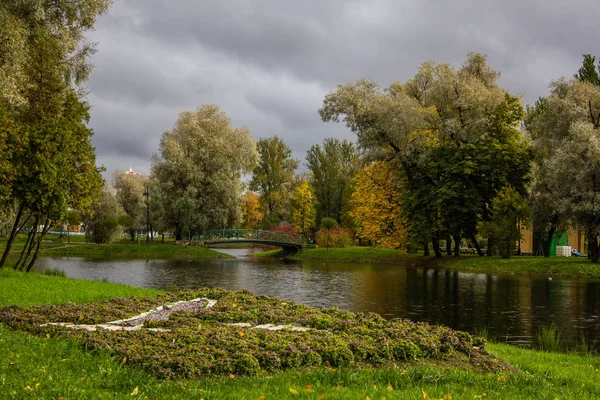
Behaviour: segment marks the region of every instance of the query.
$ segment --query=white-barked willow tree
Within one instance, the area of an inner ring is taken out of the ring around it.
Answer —
[[[154,155],[152,162],[152,175],[157,184],[157,190],[163,202],[166,227],[174,232],[177,241],[189,234],[197,234],[206,229],[215,228],[235,227],[240,224],[242,217],[241,211],[242,175],[251,172],[257,163],[258,155],[255,142],[246,127],[233,127],[228,116],[215,105],[203,105],[192,111],[181,112],[172,130],[163,133],[159,147],[160,155]]]

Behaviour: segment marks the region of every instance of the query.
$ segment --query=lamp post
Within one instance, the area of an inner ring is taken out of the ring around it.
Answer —
[[[144,188],[144,192],[143,194],[146,198],[147,215],[146,216],[146,232],[147,230],[146,239],[146,243],[148,244],[150,240],[149,218],[149,186],[145,184]]]

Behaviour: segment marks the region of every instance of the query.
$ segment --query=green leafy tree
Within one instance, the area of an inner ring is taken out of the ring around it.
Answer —
[[[242,174],[251,172],[256,164],[257,156],[256,145],[246,127],[233,127],[228,116],[215,105],[203,105],[195,110],[181,112],[172,130],[163,133],[160,143],[160,156],[155,155],[152,162],[152,175],[157,185],[163,204],[165,224],[174,231],[177,240],[182,240],[184,233],[199,234],[203,229],[239,226],[242,220],[241,207],[242,184],[241,179]]]
[[[478,220],[489,221],[489,208],[500,189],[510,185],[523,194],[528,180],[531,156],[528,143],[519,130],[523,109],[519,99],[496,84],[500,74],[489,67],[483,54],[470,53],[460,70],[446,64],[424,63],[414,77],[406,82],[396,82],[383,91],[376,83],[363,79],[352,85],[341,85],[326,97],[320,115],[324,121],[343,121],[358,136],[358,144],[373,156],[385,161],[395,160],[401,173],[405,178],[406,201],[403,205],[408,221],[411,237],[430,237],[436,256],[440,256],[439,239],[451,235],[455,242],[455,256],[459,253],[458,243],[463,236],[470,237],[481,256],[476,237]]]
[[[530,212],[524,197],[509,186],[504,188],[495,198],[493,204],[490,214],[491,216],[490,220],[481,223],[480,230],[481,234],[493,241],[493,244],[502,258],[508,258],[515,249],[515,244],[523,237],[519,228],[519,223],[527,225],[529,218]]]
[[[571,223],[585,228],[588,241],[590,258],[595,262],[600,262],[600,245],[597,239],[600,234],[600,215],[597,210],[598,198],[600,191],[598,169],[598,142],[600,135],[600,87],[587,81],[559,79],[551,84],[551,91],[542,108],[537,105],[535,111],[527,121],[526,125],[535,143],[536,164],[534,170],[535,181],[532,191],[537,203],[534,203],[534,216],[538,212],[550,219],[550,224],[554,227]],[[547,242],[553,236],[547,234]],[[534,226],[538,222],[534,217]]]
[[[31,230],[15,268],[30,271],[35,263],[44,236],[52,224],[63,220],[68,208],[88,209],[101,186],[101,178],[95,164],[95,154],[90,142],[92,133],[86,125],[89,117],[88,105],[82,101],[83,85],[91,69],[86,59],[93,50],[93,46],[85,42],[84,35],[93,25],[97,16],[107,10],[110,0],[83,0],[74,2],[56,1],[47,2],[8,0],[0,4],[0,117],[11,131],[0,134],[0,150],[5,150],[1,161],[8,173],[0,182],[5,196],[0,200],[17,203],[17,211],[0,264],[4,265],[17,233],[22,226],[31,223],[36,229]]]
[[[125,212],[130,218],[131,224],[125,227],[132,241],[135,241],[137,231],[145,229],[147,212],[146,207],[146,200],[144,197],[144,192],[145,188],[148,184],[148,178],[141,175],[128,174],[123,171],[116,171],[113,175],[113,185],[116,190],[116,195],[118,200]]]
[[[596,67],[596,57],[589,54],[584,54],[583,57],[584,58],[582,67],[578,71],[578,72],[574,77],[583,82],[587,82],[600,87],[600,78],[599,74],[600,68],[600,64]]]
[[[314,189],[317,202],[317,220],[327,217],[332,218],[341,223],[346,219],[344,215],[351,192],[351,182],[360,164],[357,150],[354,144],[345,140],[341,141],[335,138],[325,138],[322,146],[318,144],[314,145],[307,151],[306,160],[311,177],[311,185]]]
[[[298,160],[291,158],[291,149],[277,136],[260,139],[257,143],[258,152],[260,156],[258,165],[254,168],[252,177],[249,187],[260,195],[260,199],[264,216],[263,222],[263,226],[267,228],[278,225],[282,219],[284,208],[289,202],[290,196],[294,189],[293,181],[294,177],[294,173],[298,166]]]
[[[122,224],[127,225],[129,217],[125,212],[119,202],[114,189],[107,184],[105,184],[101,193],[92,211],[86,214],[84,218],[84,223],[86,226],[86,236],[90,237],[95,243],[108,243],[113,242],[119,239],[123,233]]]

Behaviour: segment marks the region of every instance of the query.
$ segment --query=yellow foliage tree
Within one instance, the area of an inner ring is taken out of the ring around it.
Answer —
[[[251,191],[246,191],[242,196],[243,227],[246,229],[255,229],[259,226],[262,221],[264,214],[260,211],[260,207],[259,198],[257,194]]]
[[[316,214],[315,207],[316,203],[312,189],[308,181],[304,180],[297,188],[292,198],[292,205],[293,209],[292,214],[292,224],[296,229],[297,231],[305,233],[316,225]]]
[[[374,162],[362,168],[357,175],[355,191],[352,195],[350,202],[351,209],[349,213],[355,224],[358,236],[364,239],[370,240],[377,246],[396,249],[405,247],[407,237],[405,225],[405,221],[402,217],[400,204],[402,197],[397,180],[386,162]]]

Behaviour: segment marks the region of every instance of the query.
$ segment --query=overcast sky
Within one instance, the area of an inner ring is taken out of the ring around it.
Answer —
[[[116,0],[112,10],[98,19],[95,31],[88,35],[90,41],[97,42],[98,52],[91,58],[95,68],[88,85],[88,100],[92,106],[90,123],[95,132],[93,143],[97,151],[97,163],[107,168],[106,179],[117,169],[149,173],[151,155],[157,153],[160,135],[172,127],[180,111],[211,103],[219,105],[230,117],[234,125],[247,125],[255,139],[278,135],[292,148],[294,157],[304,161],[307,148],[327,137],[354,138],[343,125],[321,122],[317,112],[325,95],[341,83],[351,83],[364,76],[386,86],[396,80],[406,80],[416,73],[418,66],[426,59],[460,66],[469,51],[486,53],[490,64],[502,73],[501,84],[512,92],[521,95],[528,105],[547,93],[549,81],[562,76],[572,76],[581,64],[583,52],[600,55],[600,47],[597,43],[600,6],[596,0],[263,0]]]

